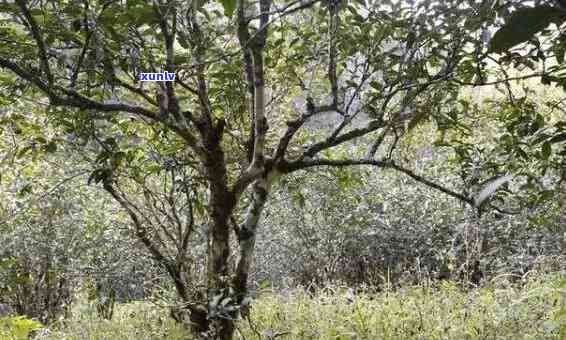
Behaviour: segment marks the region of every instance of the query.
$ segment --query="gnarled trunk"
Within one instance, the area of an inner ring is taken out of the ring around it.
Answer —
[[[209,153],[205,162],[206,172],[208,178],[210,194],[209,202],[210,216],[208,235],[207,274],[207,294],[208,308],[207,312],[208,330],[202,334],[205,338],[227,340],[232,338],[234,331],[234,314],[227,315],[222,311],[216,309],[219,299],[230,298],[231,293],[230,280],[230,273],[228,261],[230,254],[230,238],[231,230],[229,221],[236,204],[235,196],[228,187],[225,159],[224,154],[219,144],[221,137],[220,132],[217,138],[209,138],[210,143],[206,146]]]

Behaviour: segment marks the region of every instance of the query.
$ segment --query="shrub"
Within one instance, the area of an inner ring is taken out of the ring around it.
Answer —
[[[32,332],[45,326],[41,323],[35,320],[27,318],[24,316],[10,316],[0,318],[0,339],[13,340],[27,340]]]

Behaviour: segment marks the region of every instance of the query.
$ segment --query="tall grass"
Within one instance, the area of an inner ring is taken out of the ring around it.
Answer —
[[[466,290],[451,282],[408,287],[376,293],[365,293],[353,294],[350,289],[339,287],[327,287],[313,294],[301,289],[283,292],[262,292],[254,302],[250,320],[243,320],[238,323],[237,339],[388,339],[566,339],[566,275],[554,275],[531,279],[520,287],[511,285],[491,284],[479,289]],[[37,337],[41,339],[191,339],[186,333],[168,317],[166,311],[145,303],[131,303],[118,306],[116,314],[112,321],[102,320],[96,317],[94,311],[84,306],[75,308],[73,316],[63,322],[59,330],[51,329],[51,334]]]

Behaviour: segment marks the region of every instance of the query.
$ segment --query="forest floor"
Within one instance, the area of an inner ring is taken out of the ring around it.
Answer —
[[[263,291],[253,303],[251,319],[239,322],[236,339],[440,339],[566,339],[566,274],[553,274],[531,278],[520,285],[513,285],[501,278],[476,289],[463,289],[454,283],[448,282],[437,283],[432,286],[422,285],[387,290],[376,293],[363,293],[353,294],[350,289],[337,286],[324,288],[313,294],[300,289],[283,292]],[[145,301],[117,305],[113,320],[104,320],[97,317],[95,308],[85,303],[76,305],[70,318],[40,335],[35,339],[188,339],[187,333],[169,317],[166,311]]]

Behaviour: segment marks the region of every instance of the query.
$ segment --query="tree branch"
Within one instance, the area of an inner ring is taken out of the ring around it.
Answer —
[[[174,63],[174,44],[177,27],[176,8],[173,4],[168,4],[167,12],[165,13],[161,11],[157,2],[154,2],[153,6],[156,14],[159,18],[159,23],[165,43],[166,57],[166,63],[165,67],[166,71],[173,73],[176,71]],[[174,90],[173,83],[171,82],[166,82],[165,84],[167,99],[167,105],[166,109],[178,120],[183,119],[180,116],[180,111],[179,102]],[[170,29],[166,18],[171,10],[173,19],[171,29]]]
[[[128,203],[114,188],[110,183],[106,182],[103,185],[104,189],[125,209],[134,224],[136,232],[136,235],[142,242],[150,252],[156,261],[164,266],[173,279],[178,292],[182,299],[186,300],[188,296],[187,288],[182,278],[180,273],[175,266],[173,261],[164,256],[159,249],[148,236],[147,232],[136,213],[132,209]]]
[[[314,144],[309,147],[300,158],[311,158],[319,152],[325,149],[333,147],[353,139],[360,137],[369,133],[377,130],[383,127],[383,122],[380,120],[371,120],[366,127],[352,130],[340,136],[333,134],[325,140]]]
[[[213,128],[211,106],[209,101],[205,75],[205,66],[202,62],[204,51],[204,37],[196,18],[193,8],[187,12],[187,20],[190,25],[190,29],[193,39],[190,40],[194,51],[194,57],[197,64],[196,70],[197,78],[197,88],[200,105],[202,113],[201,116],[201,122],[196,126],[201,130],[201,134],[205,134],[203,128]]]
[[[259,6],[261,14],[259,32],[252,39],[249,44],[249,50],[251,51],[253,68],[254,102],[254,122],[254,138],[253,155],[250,167],[251,169],[258,168],[262,168],[264,164],[264,155],[265,139],[268,128],[267,120],[265,116],[265,82],[264,75],[263,52],[267,37],[267,25],[269,21],[269,11],[271,4],[271,0],[260,0]]]
[[[35,20],[31,14],[26,4],[26,0],[16,0],[17,3],[20,9],[27,21],[32,35],[37,44],[39,57],[42,71],[46,74],[48,83],[53,83],[53,77],[49,65],[45,43],[44,43],[40,29]]]
[[[275,161],[282,160],[284,156],[289,144],[296,133],[304,124],[308,119],[317,114],[330,111],[335,110],[334,105],[315,106],[312,102],[312,98],[308,97],[307,100],[307,113],[302,115],[294,120],[285,122],[288,127],[286,131],[279,141],[278,145],[276,149],[273,157]]]
[[[253,64],[251,51],[248,47],[248,43],[250,40],[250,36],[248,26],[249,22],[245,16],[245,0],[238,0],[237,19],[237,33],[238,39],[243,55],[246,78],[248,85],[248,90],[250,97],[248,108],[250,112],[250,133],[246,144],[248,162],[251,164],[253,156],[253,152],[255,136],[255,132],[254,125],[255,121],[254,106],[255,101],[254,96],[254,85]]]
[[[474,203],[473,199],[463,194],[456,192],[441,185],[431,181],[417,174],[410,170],[396,164],[392,161],[387,161],[364,159],[347,159],[343,160],[323,159],[317,158],[319,159],[301,160],[289,163],[286,164],[285,169],[287,173],[312,167],[327,166],[339,167],[361,165],[370,165],[382,168],[391,169],[404,173],[416,181],[434,189],[444,193],[461,201],[473,207],[474,207]]]
[[[131,105],[120,103],[107,104],[98,102],[86,97],[75,91],[57,86],[50,86],[35,76],[35,74],[25,69],[5,58],[0,57],[0,67],[9,69],[21,78],[35,85],[49,97],[51,105],[58,106],[65,106],[104,112],[125,112],[134,114],[138,116],[148,118],[153,121],[162,123],[174,131],[185,140],[190,147],[199,155],[203,155],[205,151],[198,144],[196,137],[189,131],[187,126],[180,126],[171,122],[164,117],[160,117],[157,113],[139,106]]]
[[[333,103],[334,107],[338,107],[338,90],[337,63],[337,55],[336,42],[339,28],[340,24],[339,9],[339,5],[340,1],[335,1],[331,0],[328,1],[329,17],[329,48],[328,52],[329,56],[328,77],[331,87],[331,91]]]

